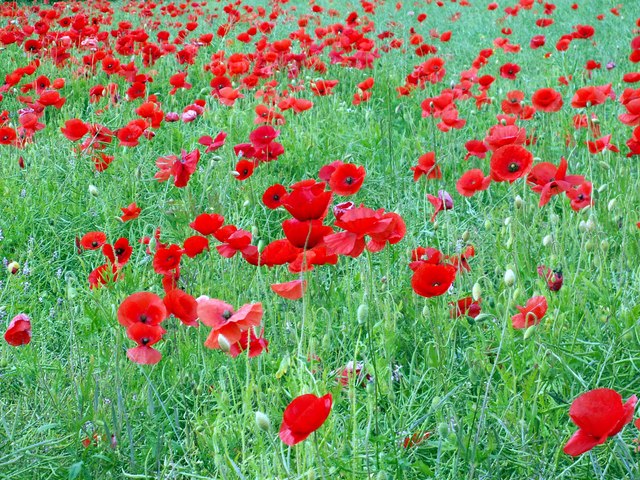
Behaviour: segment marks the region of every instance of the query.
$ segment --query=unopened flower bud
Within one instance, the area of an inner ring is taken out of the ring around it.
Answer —
[[[96,186],[92,185],[89,185],[88,190],[89,194],[95,197],[99,196],[99,192]]]
[[[589,218],[586,223],[586,230],[590,232],[596,229],[596,224],[593,218]]]
[[[466,242],[469,240],[470,237],[470,234],[468,230],[462,234],[462,239],[465,243]]]
[[[523,199],[518,195],[517,194],[514,200],[514,204],[517,209],[521,209],[523,207],[524,203]]]
[[[266,432],[269,432],[271,428],[271,424],[269,419],[267,415],[259,411],[255,411],[255,421],[258,427],[262,430]]]
[[[608,250],[609,246],[609,241],[605,239],[603,240],[602,240],[600,244],[601,250],[603,250],[605,252]]]
[[[361,324],[365,322],[368,316],[368,307],[367,305],[363,303],[358,307],[357,312],[357,320],[359,324]]]
[[[476,282],[473,286],[472,291],[472,297],[474,301],[477,301],[481,298],[482,290],[480,283]]]
[[[547,247],[553,243],[553,236],[550,234],[546,235],[542,240],[543,246]]]
[[[505,273],[503,278],[506,285],[509,287],[513,286],[515,284],[516,278],[514,271],[511,269],[507,269]]]
[[[219,336],[218,334],[218,342],[221,350],[225,353],[229,353],[230,351],[231,345],[228,340],[224,335],[220,334]]]
[[[610,212],[615,208],[616,202],[617,201],[615,198],[610,200],[607,207]]]

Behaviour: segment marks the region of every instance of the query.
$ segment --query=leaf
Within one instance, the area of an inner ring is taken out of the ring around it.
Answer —
[[[84,463],[81,461],[72,465],[69,469],[69,474],[68,476],[69,480],[74,480],[78,478],[82,472]]]

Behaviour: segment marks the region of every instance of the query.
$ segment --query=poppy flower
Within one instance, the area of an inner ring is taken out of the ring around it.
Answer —
[[[437,179],[442,178],[440,167],[436,163],[435,156],[435,152],[427,152],[427,153],[419,157],[417,166],[411,167],[411,170],[414,172],[413,177],[414,181],[417,181],[421,176],[426,175],[428,179]]]
[[[350,209],[342,215],[339,220],[336,220],[335,225],[345,231],[331,234],[324,237],[324,242],[329,251],[334,254],[358,257],[364,250],[366,246],[365,236],[384,232],[395,220],[389,217],[383,218],[382,211],[376,211],[366,207],[363,206]]]
[[[4,338],[9,345],[18,346],[29,344],[31,340],[31,325],[30,318],[25,314],[18,314],[10,322],[4,335]]]
[[[541,194],[539,205],[540,207],[544,206],[550,200],[552,196],[568,191],[573,186],[577,186],[584,182],[584,177],[575,175],[567,175],[568,163],[563,156],[558,167],[548,162],[542,162],[533,167],[527,177],[529,183],[534,184],[532,190]]]
[[[179,319],[184,325],[196,327],[198,326],[197,302],[194,297],[179,289],[171,289],[164,296],[163,301],[168,313]]]
[[[161,182],[168,180],[170,176],[174,176],[174,185],[179,188],[185,187],[188,183],[191,176],[195,171],[200,158],[200,153],[197,149],[188,153],[183,149],[179,158],[174,155],[158,158],[155,165],[161,170],[155,174],[154,178]]]
[[[562,108],[563,104],[562,94],[552,88],[542,88],[533,93],[531,100],[532,104],[538,111],[549,112],[557,112]]]
[[[528,300],[525,307],[519,306],[515,307],[521,312],[512,317],[512,325],[514,329],[523,329],[540,323],[546,312],[548,307],[546,298],[543,296],[535,296]]]
[[[611,91],[611,83],[603,86],[589,86],[578,89],[572,98],[571,105],[574,108],[581,108],[598,105],[604,103],[607,99],[612,97],[615,98],[615,94]]]
[[[624,404],[621,395],[613,389],[599,388],[582,394],[574,400],[569,410],[569,415],[572,421],[578,428],[563,448],[563,452],[574,457],[580,455],[605,442],[608,438],[617,435],[632,420],[637,400],[635,395],[631,396]]]
[[[450,318],[458,318],[466,315],[472,318],[476,318],[481,312],[480,300],[474,301],[472,297],[466,297],[461,299],[454,303],[453,302],[449,303],[450,307]]]
[[[499,182],[506,181],[513,182],[527,173],[531,168],[533,161],[533,155],[523,147],[519,145],[511,144],[498,148],[493,154],[490,161],[491,175],[492,179]]]
[[[489,187],[491,180],[490,176],[484,176],[482,170],[478,169],[473,169],[464,173],[456,183],[456,189],[460,195],[470,197],[479,191],[485,190]]]
[[[222,131],[214,138],[207,136],[202,136],[198,141],[199,144],[207,147],[204,153],[210,153],[216,151],[224,145],[227,134],[226,132]]]
[[[373,377],[369,374],[365,373],[364,362],[358,361],[360,362],[349,361],[341,370],[337,371],[337,380],[340,385],[347,386],[352,379],[354,379],[356,385],[365,386],[367,381],[371,381]]]
[[[515,80],[517,75],[521,71],[519,65],[511,63],[506,63],[500,67],[500,76],[507,79],[511,80]]]
[[[443,264],[438,264],[423,262],[414,272],[411,281],[412,288],[416,294],[428,298],[441,295],[447,292],[455,280],[457,269],[451,265]]]
[[[156,273],[165,275],[170,274],[179,267],[182,254],[185,252],[179,245],[172,244],[168,247],[162,247],[157,249],[154,255],[153,262],[153,268]]]
[[[243,332],[260,324],[263,314],[262,303],[246,304],[239,308],[237,312],[234,311],[232,306],[220,300],[211,298],[204,296],[197,298],[197,313],[201,322],[212,329],[204,344],[208,348],[214,349],[219,348],[218,336],[223,335],[230,344],[238,342],[241,338]]]
[[[405,437],[401,445],[406,449],[415,447],[421,444],[431,436],[431,432],[416,432],[409,436]]]
[[[102,232],[96,231],[94,232],[89,232],[84,235],[83,236],[80,241],[80,245],[87,250],[96,250],[102,247],[106,243],[107,239],[106,235]]]
[[[265,191],[263,195],[262,200],[265,206],[270,209],[275,209],[282,205],[284,198],[288,193],[286,189],[282,184],[276,184],[271,186]]]
[[[267,146],[279,136],[280,131],[275,129],[271,126],[267,125],[264,125],[252,131],[249,135],[249,139],[252,144],[257,148],[261,148]]]
[[[138,292],[128,296],[120,305],[117,311],[117,316],[118,322],[126,328],[128,328],[135,323],[141,323],[153,325],[159,325],[168,315],[167,310],[161,298],[156,294],[149,292]]]
[[[239,341],[230,345],[229,354],[232,358],[235,358],[244,352],[248,350],[248,357],[253,358],[260,355],[264,351],[268,351],[268,346],[269,342],[262,336],[264,332],[260,331],[260,336],[256,336],[253,328],[250,329],[242,333]]]
[[[141,364],[157,364],[162,358],[162,354],[151,346],[160,341],[166,331],[159,325],[155,325],[147,323],[137,322],[129,326],[126,331],[129,338],[137,343],[138,346],[127,350],[127,357],[133,362]]]
[[[555,271],[544,265],[541,265],[537,267],[537,272],[540,277],[544,279],[550,291],[559,291],[563,284],[563,276],[561,270],[555,270]]]
[[[345,196],[352,195],[358,192],[364,181],[366,174],[364,166],[359,166],[349,163],[338,165],[331,175],[329,182],[329,186],[331,190],[338,195]]]
[[[112,265],[119,269],[126,264],[129,260],[133,251],[133,250],[127,238],[121,237],[113,245],[107,244],[103,245],[102,252]]]
[[[307,394],[296,397],[286,408],[283,414],[283,421],[279,431],[279,438],[287,445],[292,446],[305,440],[308,436],[319,428],[326,420],[330,413],[332,405],[332,396],[330,392],[322,397],[318,397],[313,394]]]
[[[271,284],[270,288],[278,295],[284,298],[291,300],[296,300],[302,298],[307,288],[307,280],[294,280],[289,282],[277,284]]]
[[[291,186],[291,192],[283,199],[282,206],[295,218],[301,221],[319,219],[324,218],[327,214],[329,205],[334,194],[330,191],[325,191],[325,183],[311,179],[298,182]]]
[[[438,196],[434,196],[430,194],[427,194],[427,198],[429,202],[433,205],[434,211],[430,220],[433,222],[438,214],[439,212],[452,209],[454,205],[453,200],[450,194],[444,190],[438,190]]]
[[[574,188],[570,189],[565,192],[567,197],[571,200],[570,206],[574,211],[578,211],[591,205],[592,205],[592,200],[591,196],[592,190],[592,183],[587,181],[581,184]]]
[[[71,141],[75,141],[79,140],[86,135],[89,131],[89,126],[79,119],[70,119],[65,122],[65,126],[60,129],[64,136]]]
[[[185,239],[183,244],[184,254],[188,256],[189,258],[193,258],[201,253],[206,250],[209,250],[209,241],[206,237],[195,235]]]
[[[233,225],[228,225],[217,230],[214,234],[215,238],[221,242],[221,245],[215,246],[220,255],[226,258],[232,258],[239,251],[244,254],[250,254],[258,248],[250,244],[252,239],[252,234],[245,230],[239,229]]]
[[[253,173],[256,166],[256,162],[249,160],[241,160],[235,165],[234,175],[236,179],[241,181],[245,180],[250,177]]]
[[[312,248],[322,241],[323,237],[334,232],[331,227],[323,225],[322,220],[309,220],[303,222],[295,219],[286,219],[282,224],[283,231],[286,237],[295,247],[307,249]]]
[[[224,217],[216,213],[210,214],[204,213],[197,216],[194,221],[189,224],[190,227],[202,235],[212,235],[223,225],[224,221]]]
[[[123,222],[126,222],[138,218],[141,212],[141,208],[136,205],[135,201],[126,207],[120,208],[123,214],[120,218]]]
[[[610,143],[611,137],[611,133],[594,141],[586,141],[590,153],[595,154],[599,153],[605,150],[609,150],[613,152],[618,153],[620,149],[615,145]]]

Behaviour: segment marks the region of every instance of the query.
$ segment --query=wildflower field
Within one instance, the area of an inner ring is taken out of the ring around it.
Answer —
[[[0,4],[0,367],[0,479],[639,479],[640,417],[635,412],[640,379],[640,3],[603,1],[358,0],[92,1],[82,2],[4,2]]]

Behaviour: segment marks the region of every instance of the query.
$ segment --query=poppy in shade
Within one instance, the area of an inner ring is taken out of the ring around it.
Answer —
[[[578,428],[563,448],[563,452],[574,457],[580,455],[605,442],[608,438],[617,435],[632,420],[637,400],[636,394],[632,396],[623,404],[622,396],[614,390],[605,388],[599,388],[582,394],[574,400],[569,410],[569,415],[572,421]]]
[[[553,270],[545,265],[541,265],[537,267],[537,272],[540,277],[544,279],[550,291],[559,291],[563,284],[563,276],[561,270]]]
[[[546,298],[543,296],[535,296],[528,300],[525,307],[519,306],[515,307],[521,312],[512,317],[512,325],[514,329],[523,329],[540,323],[546,312],[548,307]]]
[[[332,396],[330,392],[322,397],[318,397],[312,394],[307,394],[296,397],[286,408],[283,414],[283,421],[279,433],[279,437],[286,445],[293,446],[303,441],[312,433],[322,426],[328,417],[330,413],[332,405]]]
[[[491,173],[492,179],[499,182],[506,181],[513,182],[527,173],[531,168],[533,161],[533,155],[521,145],[511,144],[500,147],[493,152],[490,163]]]
[[[4,336],[7,343],[13,346],[19,346],[28,344],[31,340],[31,325],[30,318],[25,314],[21,313],[14,317],[9,324]]]
[[[117,312],[117,316],[118,322],[126,328],[128,328],[135,323],[140,323],[154,325],[160,324],[168,315],[165,305],[159,296],[150,292],[137,292],[127,297],[120,305]]]

